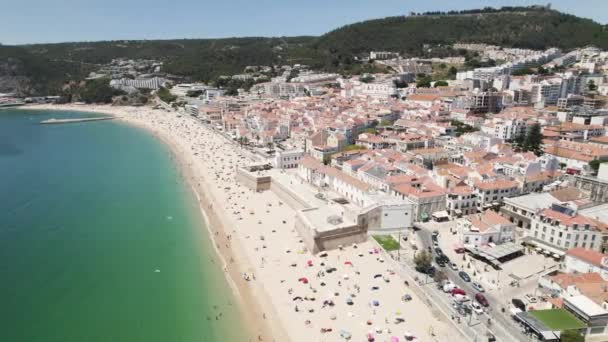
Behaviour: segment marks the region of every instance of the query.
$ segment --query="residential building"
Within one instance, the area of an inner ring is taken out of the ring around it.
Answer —
[[[515,235],[515,225],[511,222],[492,210],[488,210],[483,213],[468,216],[466,219],[458,220],[457,227],[461,242],[466,245],[472,245],[477,247],[491,243],[498,244],[510,241],[514,241]]]

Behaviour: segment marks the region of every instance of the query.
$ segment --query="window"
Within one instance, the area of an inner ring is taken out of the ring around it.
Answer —
[[[583,248],[586,248],[586,242],[583,242],[582,245]]]
[[[563,234],[564,233],[560,231],[558,236],[561,238]]]
[[[587,240],[588,235],[587,237],[586,233],[583,237],[583,240]]]
[[[569,248],[570,242],[568,241],[566,241],[565,246],[567,248]]]
[[[595,241],[596,235],[592,235],[591,240],[594,241]]]

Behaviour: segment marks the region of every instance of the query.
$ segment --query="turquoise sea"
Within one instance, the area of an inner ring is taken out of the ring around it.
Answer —
[[[46,342],[123,341],[245,341],[239,312],[206,233],[194,197],[173,163],[168,149],[145,131],[112,121],[56,125],[38,125],[39,121],[51,118],[94,117],[92,113],[4,109],[0,113],[0,341]]]

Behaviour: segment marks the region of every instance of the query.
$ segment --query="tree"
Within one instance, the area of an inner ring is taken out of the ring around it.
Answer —
[[[561,332],[560,337],[560,341],[563,342],[584,342],[584,338],[580,333],[579,331],[575,330],[566,330]]]
[[[166,103],[169,103],[174,102],[177,98],[178,97],[174,95],[170,93],[170,92],[167,88],[163,87],[160,87],[157,91],[156,95],[157,95],[159,99]]]
[[[526,135],[524,131],[523,130],[518,133],[513,142],[515,145],[517,149],[521,150],[523,149],[526,138]]]
[[[598,172],[600,165],[601,164],[606,162],[608,161],[601,161],[597,159],[590,161],[588,164],[591,169],[596,173]]]
[[[433,278],[435,282],[439,283],[443,282],[443,281],[448,279],[448,278],[444,271],[440,271],[436,272]]]
[[[417,87],[422,88],[430,88],[432,79],[430,77],[426,76],[422,77],[418,77],[416,84]]]
[[[122,95],[126,93],[125,92],[115,89],[109,85],[109,81],[106,79],[96,79],[87,81],[82,90],[80,94],[82,100],[87,103],[111,103],[114,96]]]
[[[523,147],[525,151],[531,151],[538,155],[542,154],[542,150],[541,147],[543,136],[541,132],[541,128],[539,123],[536,123],[529,128],[525,138]]]
[[[597,90],[597,86],[595,84],[594,80],[590,80],[587,84],[587,88],[589,92],[593,92],[593,91]]]
[[[451,66],[448,71],[449,71],[449,74],[453,76],[455,76],[457,74],[458,70],[453,66]]]
[[[434,86],[435,88],[438,87],[448,86],[448,82],[447,82],[443,80],[439,80],[434,83]]]
[[[414,258],[414,262],[416,266],[416,267],[425,269],[430,267],[432,262],[432,258],[431,254],[426,251],[420,251],[422,252],[416,254]]]

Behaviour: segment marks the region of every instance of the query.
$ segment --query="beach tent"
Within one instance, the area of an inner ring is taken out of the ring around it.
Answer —
[[[344,264],[347,265],[353,266],[352,262],[350,261],[345,261]]]

